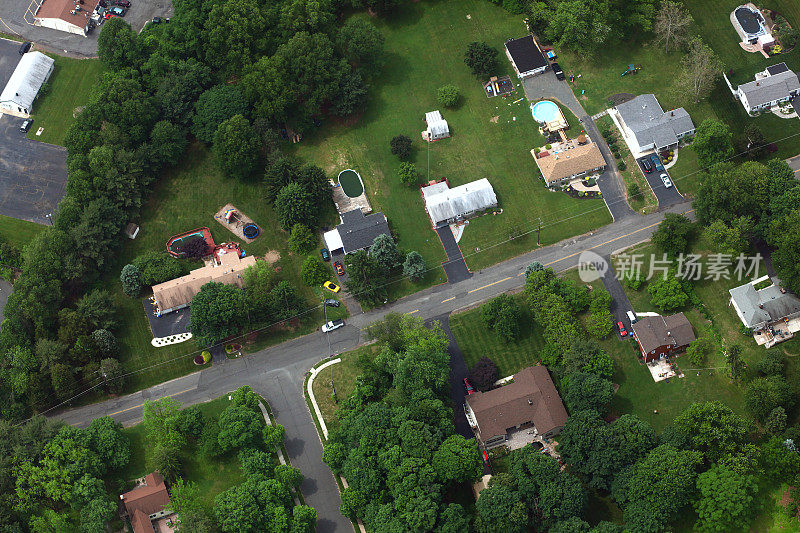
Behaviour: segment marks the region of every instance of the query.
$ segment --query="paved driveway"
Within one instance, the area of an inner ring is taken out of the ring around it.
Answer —
[[[527,78],[522,82],[528,100],[537,100],[543,98],[555,99],[567,107],[577,116],[586,132],[593,141],[597,143],[607,164],[606,170],[600,177],[597,182],[603,195],[606,204],[613,219],[617,221],[635,214],[628,205],[625,196],[622,177],[619,172],[614,158],[591,117],[584,110],[573,93],[567,81],[561,81],[557,79],[552,71],[548,70],[542,74]],[[581,127],[577,125],[570,125],[574,128]]]
[[[669,177],[669,171],[666,169],[662,171],[657,171],[654,167],[650,159],[653,154],[648,154],[647,156],[637,159],[637,163],[649,185],[657,197],[659,208],[665,207],[685,201],[684,197],[680,194],[671,176],[670,179],[673,183],[672,187],[666,188],[661,180],[660,175],[666,173]],[[648,159],[651,166],[651,172],[647,173],[642,165],[643,159]]]
[[[45,49],[54,53],[74,57],[97,57],[97,39],[102,26],[97,27],[87,36],[72,34],[51,29],[31,25],[25,21],[24,16],[30,4],[30,0],[0,0],[0,32],[14,35],[22,39],[34,42],[39,49]],[[131,0],[132,5],[124,18],[132,27],[138,33],[149,19],[155,16],[170,17],[173,12],[171,0]]]
[[[601,279],[604,286],[613,298],[610,310],[614,319],[614,334],[619,338],[619,331],[616,325],[617,322],[622,322],[628,332],[632,326],[627,316],[627,311],[633,310],[632,306],[620,282],[617,278],[609,256],[604,256],[604,259],[608,262],[609,266]]]
[[[435,229],[438,235],[447,255],[447,260],[442,264],[448,279],[448,283],[456,283],[464,280],[468,278],[472,275],[468,269],[461,251],[449,226],[446,226]]]
[[[0,92],[5,87],[12,74],[20,60],[22,56],[17,52],[19,51],[20,43],[6,39],[0,38]]]
[[[0,118],[0,214],[43,224],[47,223],[46,215],[53,212],[57,204],[64,195],[67,177],[66,166],[66,148],[30,140],[19,129],[22,119],[2,114]]]

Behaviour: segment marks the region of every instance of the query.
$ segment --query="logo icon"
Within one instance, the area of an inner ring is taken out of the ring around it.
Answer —
[[[578,262],[578,269],[579,277],[583,282],[588,283],[595,281],[604,276],[609,269],[609,264],[605,259],[596,253],[591,251],[585,251],[580,254]]]

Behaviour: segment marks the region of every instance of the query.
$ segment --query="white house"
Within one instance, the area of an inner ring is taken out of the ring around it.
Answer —
[[[36,51],[24,54],[0,95],[0,111],[13,115],[25,118],[29,117],[35,99],[43,84],[47,82],[54,69],[54,60],[40,52]]]
[[[422,132],[423,139],[427,141],[432,141],[449,137],[450,135],[449,125],[438,110],[425,113],[425,121],[427,125],[426,130]]]
[[[506,54],[512,65],[518,77],[522,79],[542,73],[547,69],[548,64],[537,43],[531,34],[524,37],[516,39],[509,39],[505,44]]]
[[[688,135],[694,135],[695,127],[688,113],[683,107],[664,112],[654,94],[640,95],[629,101],[618,105],[614,109],[623,137],[633,152],[643,153],[652,150],[661,150],[677,147],[679,140]]]
[[[734,89],[725,75],[725,79],[734,96],[739,99],[746,111],[751,114],[756,111],[765,110],[786,102],[800,94],[800,82],[796,73],[789,69],[784,62],[767,67],[765,71],[757,73],[753,81],[740,85]]]
[[[442,226],[465,219],[470,216],[491,208],[497,207],[498,203],[495,193],[488,179],[484,178],[451,189],[446,180],[432,183],[421,188],[426,210],[435,229]]]
[[[98,0],[89,0],[84,3],[73,0],[43,0],[39,2],[39,6],[34,17],[34,25],[74,34],[85,36],[88,32],[92,13],[98,3]]]

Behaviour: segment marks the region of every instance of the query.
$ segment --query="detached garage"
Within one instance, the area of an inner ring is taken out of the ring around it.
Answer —
[[[30,116],[33,103],[43,84],[47,82],[54,69],[54,60],[40,52],[30,52],[24,54],[0,95],[0,112],[26,118]]]

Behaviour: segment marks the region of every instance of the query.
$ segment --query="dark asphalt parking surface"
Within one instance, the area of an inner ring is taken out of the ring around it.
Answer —
[[[686,199],[678,192],[675,182],[667,169],[660,171],[656,170],[650,158],[655,154],[650,154],[641,158],[637,159],[637,163],[651,188],[654,192],[657,198],[659,207],[662,208],[682,202]],[[672,187],[666,188],[660,178],[661,174],[667,174],[673,183]],[[651,167],[651,172],[647,173],[642,165],[644,158],[649,160]]]
[[[449,283],[456,283],[464,280],[472,276],[468,269],[461,251],[449,226],[445,226],[435,229],[438,235],[447,255],[447,260],[441,264],[444,269]]]
[[[190,316],[190,308],[186,308],[173,312],[165,314],[160,317],[155,316],[155,307],[149,297],[142,299],[144,310],[149,322],[150,328],[154,338],[162,338],[189,332]]]
[[[4,88],[20,60],[22,56],[17,52],[19,51],[20,43],[1,38],[0,39],[0,92]]]
[[[65,193],[67,175],[66,166],[66,148],[30,140],[19,129],[23,119],[4,114],[0,119],[0,214],[15,218],[45,224],[49,221],[45,216],[52,213]]]

